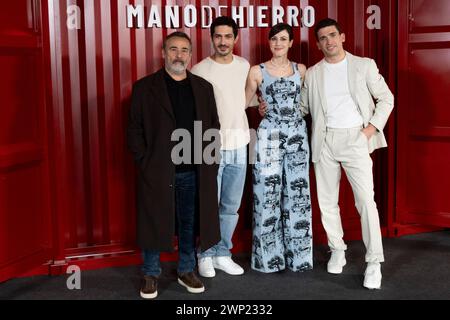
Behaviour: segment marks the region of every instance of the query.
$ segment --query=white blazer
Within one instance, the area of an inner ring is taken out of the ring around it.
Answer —
[[[382,76],[381,76],[374,60],[367,58],[358,57],[346,52],[348,63],[348,73],[349,89],[352,97],[357,106],[364,122],[364,127],[368,126],[369,123],[376,127],[377,131],[368,142],[369,153],[372,153],[375,149],[387,146],[386,140],[383,131],[390,114],[394,106],[394,97]],[[326,134],[326,123],[327,105],[324,87],[324,59],[307,70],[301,94],[301,100],[300,107],[303,115],[311,113],[312,119],[312,135],[311,139],[312,159],[314,163],[319,161]]]

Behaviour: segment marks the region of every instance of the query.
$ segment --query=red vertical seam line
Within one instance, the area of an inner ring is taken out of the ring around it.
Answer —
[[[45,251],[46,257],[48,253],[46,249],[47,249],[49,242],[48,240],[51,234],[49,227],[50,218],[48,190],[48,150],[45,137],[46,137],[45,117],[45,93],[42,58],[43,52],[41,41],[36,45],[36,49],[33,53],[33,60],[36,64],[35,77],[37,81],[37,117],[38,121],[36,127],[35,142],[42,148],[41,161],[38,172],[38,179],[40,187],[38,199],[39,203],[38,205],[41,210],[42,214],[40,221],[39,235],[38,242]],[[38,12],[41,8],[37,7],[35,12],[36,16],[35,19],[40,16]],[[38,28],[39,32],[42,33],[42,28]],[[42,38],[40,33],[37,37]],[[39,22],[39,19],[35,24],[36,26]]]
[[[73,104],[71,100],[72,93],[70,81],[70,61],[68,45],[68,36],[66,24],[66,7],[58,4],[56,9],[58,13],[55,15],[60,18],[57,23],[57,27],[59,32],[55,37],[54,41],[60,42],[60,46],[59,58],[61,58],[61,71],[60,78],[62,85],[62,89],[59,103],[57,107],[61,113],[63,122],[60,128],[63,133],[64,139],[61,146],[62,157],[65,162],[64,172],[66,176],[65,187],[63,192],[65,192],[65,200],[60,209],[59,214],[63,216],[67,241],[64,246],[66,247],[76,243],[76,216],[74,210],[75,203],[73,197],[73,192],[71,192],[71,185],[74,179],[74,159],[73,148],[74,144],[72,132],[73,132],[73,125],[71,112],[73,108]]]
[[[104,81],[103,50],[102,45],[103,41],[102,24],[101,20],[103,15],[101,8],[101,1],[94,2],[95,35],[97,35],[95,39],[95,53],[97,92],[97,113],[98,117],[97,121],[98,129],[97,128],[99,145],[98,146],[98,158],[99,180],[98,199],[102,217],[102,243],[109,243],[110,239],[108,203],[107,169],[106,162],[106,143],[105,120],[105,100]]]
[[[102,140],[104,141],[104,148],[102,161],[105,174],[104,180],[105,186],[105,193],[104,197],[105,205],[105,213],[107,211],[109,220],[108,233],[110,241],[119,237],[118,231],[116,227],[118,222],[117,212],[123,212],[120,199],[125,195],[120,195],[116,190],[115,186],[117,179],[115,175],[116,170],[114,166],[115,164],[112,149],[114,131],[114,124],[111,120],[111,116],[114,110],[113,105],[114,101],[113,96],[114,87],[113,82],[112,47],[111,12],[110,1],[100,1],[100,24],[102,37],[101,40],[101,54],[103,66],[102,75],[98,88],[101,88],[103,97],[103,123],[104,127]]]
[[[108,102],[106,106],[106,111],[107,119],[106,123],[107,137],[107,147],[108,157],[107,161],[108,171],[108,184],[110,188],[109,199],[111,206],[111,214],[116,214],[125,212],[120,200],[122,195],[120,185],[122,176],[120,175],[121,171],[117,160],[118,156],[116,151],[115,136],[118,130],[116,129],[118,118],[115,113],[116,106],[120,100],[119,84],[118,79],[119,79],[118,64],[113,62],[118,60],[118,49],[117,30],[118,24],[117,7],[109,2],[102,2],[108,9],[108,14],[102,17],[107,19],[104,23],[104,34],[109,34],[108,41],[105,46],[104,54],[107,54],[110,59],[109,65],[104,69],[108,71],[108,75],[105,74],[107,86],[105,90],[108,94],[107,96]],[[111,226],[111,236],[114,237],[120,233],[117,225]]]
[[[186,20],[188,19],[185,19],[184,10],[187,5],[191,5],[192,4],[192,0],[176,0],[177,5],[181,6],[180,7],[180,28],[177,28],[177,31],[181,31],[186,33],[187,35],[191,36],[191,28],[188,28],[186,25]]]
[[[308,31],[308,40],[313,39],[313,44],[308,42],[307,46],[308,50],[307,57],[307,66],[310,67],[312,66],[323,58],[323,56],[319,49],[317,49],[316,42],[317,42],[315,34],[314,28],[310,28]],[[326,6],[324,9],[324,2],[316,3],[317,0],[309,0],[307,4],[315,7],[316,13],[316,24],[322,19],[327,17],[326,10]]]
[[[183,22],[183,32],[184,32],[190,37],[192,42],[196,44],[197,44],[196,38],[197,30],[191,30],[194,28],[188,28]],[[197,46],[196,46],[193,48],[192,57],[195,57],[197,54]],[[192,66],[192,58],[191,61],[188,62],[188,64],[187,68],[190,69]],[[186,4],[187,5],[192,5],[192,0],[188,0]],[[180,5],[181,9],[185,8],[184,7],[184,5]],[[197,19],[197,27],[199,21]],[[194,0],[194,4],[195,6],[195,2]]]
[[[247,40],[246,42],[248,43],[248,38],[244,37],[244,32],[243,34],[244,29],[239,27],[239,23],[238,26],[238,34],[239,38],[238,41],[235,46],[234,53],[236,55],[244,57],[248,60],[248,54],[243,49],[242,42],[245,38]],[[202,33],[202,45],[201,47],[204,54],[204,57],[208,56],[209,54],[205,52],[204,47],[206,48],[206,47],[207,38],[210,45],[211,43],[211,38],[206,36],[206,33]],[[235,1],[234,5],[248,7],[247,5],[247,1],[238,1],[238,3]],[[246,18],[247,8],[243,8],[244,14],[244,24],[245,26]]]
[[[65,107],[66,114],[70,116],[69,122],[71,126],[67,132],[70,136],[72,140],[72,145],[67,150],[71,152],[69,158],[71,162],[69,168],[70,172],[69,189],[74,189],[77,191],[69,193],[72,203],[70,207],[73,212],[70,217],[76,221],[71,223],[74,240],[73,246],[77,246],[77,231],[76,227],[78,223],[80,213],[84,212],[85,208],[85,198],[82,190],[84,190],[82,183],[83,161],[80,160],[83,154],[82,129],[82,120],[81,116],[82,112],[81,106],[80,85],[80,68],[78,46],[78,40],[79,30],[69,30],[66,26],[66,21],[61,21],[61,27],[67,34],[67,52],[66,59],[70,68],[64,75],[67,79],[70,90],[64,97],[70,99],[69,108]],[[62,10],[64,18],[66,18],[65,11],[65,6]],[[75,1],[66,1],[67,6]],[[79,198],[75,198],[75,194],[79,194]]]
[[[398,136],[395,131],[396,127],[397,111],[396,107],[392,115],[393,119],[391,121],[392,125],[390,125],[388,130],[389,134],[389,144],[392,146],[389,155],[388,176],[391,177],[388,192],[388,228],[392,230],[393,228],[397,193],[396,195],[396,182],[397,184],[396,175],[396,157],[397,141],[393,138]],[[396,96],[397,92],[397,74],[395,70],[398,61],[394,58],[397,56],[397,48],[394,44],[398,44],[396,23],[398,14],[397,1],[393,0],[389,0],[389,33],[388,38],[390,46],[390,54],[391,52],[389,70],[389,86]],[[394,102],[398,102],[396,98]]]
[[[134,170],[134,166],[130,159],[130,154],[127,147],[127,142],[125,138],[123,151],[124,156],[122,166],[123,170],[116,170],[116,172],[120,172],[120,176],[115,175],[115,190],[117,194],[118,206],[114,207],[115,213],[115,217],[114,226],[111,226],[113,230],[117,230],[117,238],[114,238],[114,241],[123,241],[131,243],[134,226],[130,220],[124,217],[130,210],[130,204],[134,203],[133,191],[135,181],[132,179]],[[151,59],[152,45],[151,37],[148,39],[153,29],[147,29],[145,25],[143,30],[130,29],[131,37],[131,55],[133,59],[132,66],[133,66],[132,83],[146,75],[148,71],[149,60]],[[122,134],[124,139],[126,136],[127,123],[130,107],[130,99],[123,109],[124,130]],[[153,1],[144,0],[144,7],[148,13]],[[113,134],[120,134],[117,130]],[[134,210],[131,214],[135,215]],[[139,4],[143,4],[141,0]],[[143,15],[147,16],[147,12]],[[139,36],[140,40],[137,39]]]
[[[348,51],[352,52],[356,54],[355,50],[354,31],[354,12],[353,1],[346,0],[344,1],[340,1],[337,8],[338,12],[338,22],[341,26],[346,36],[346,41],[343,47]],[[338,1],[340,0],[335,0]]]
[[[40,39],[41,52],[42,52],[40,59],[41,60],[40,77],[42,80],[40,91],[42,96],[41,98],[43,102],[43,116],[42,120],[43,130],[43,140],[45,163],[44,174],[45,183],[44,187],[46,191],[45,198],[45,206],[47,223],[44,231],[47,236],[46,236],[48,255],[47,259],[53,258],[55,246],[54,237],[55,233],[57,233],[58,228],[54,218],[55,207],[51,195],[55,194],[53,187],[54,176],[51,172],[50,167],[55,168],[54,163],[50,163],[54,159],[52,151],[52,142],[53,136],[50,129],[50,125],[52,121],[51,104],[48,98],[50,93],[48,92],[52,90],[50,74],[43,66],[50,66],[49,59],[50,55],[49,50],[49,41],[48,37],[49,31],[49,25],[45,22],[49,21],[48,4],[46,0],[43,0],[40,4],[39,8],[41,17],[39,30],[41,30]]]
[[[72,168],[72,159],[70,151],[74,147],[69,133],[72,127],[70,112],[72,108],[70,89],[70,79],[67,79],[65,75],[70,73],[70,65],[68,55],[68,38],[63,36],[63,27],[65,23],[66,14],[64,8],[61,8],[59,2],[55,4],[53,16],[55,17],[55,31],[54,38],[50,41],[60,45],[59,49],[56,53],[55,60],[59,60],[58,81],[60,85],[60,90],[58,93],[58,101],[54,106],[55,112],[59,113],[59,125],[58,127],[61,139],[56,147],[60,153],[56,159],[57,163],[62,163],[61,171],[55,182],[59,186],[64,186],[60,189],[63,194],[62,200],[58,209],[57,215],[61,220],[62,228],[61,233],[65,236],[62,244],[65,248],[76,240],[71,236],[76,224],[73,212],[73,204],[69,184],[73,179],[69,168]],[[58,180],[63,178],[62,183]]]
[[[393,73],[392,75],[392,70],[393,64],[395,67],[396,60],[392,58],[396,55],[395,44],[397,43],[396,34],[393,30],[394,21],[393,16],[394,17],[392,7],[393,0],[389,0],[388,4],[382,12],[382,16],[383,18],[383,12],[387,12],[385,21],[382,19],[382,23],[381,27],[385,32],[387,23],[387,34],[381,39],[377,40],[377,45],[382,49],[386,39],[387,45],[385,51],[387,51],[389,55],[389,60],[387,68],[386,67],[388,85],[389,85],[393,93],[395,93],[395,90],[392,90],[392,86],[393,82],[392,79]]]
[[[338,1],[340,0],[328,0],[328,17],[333,19],[336,20],[337,20],[338,16]]]
[[[390,0],[389,0],[388,5],[381,5],[380,1],[375,1],[375,4],[379,6],[381,10],[381,30],[376,30],[373,35],[374,35],[374,41],[371,42],[373,46],[372,50],[376,52],[376,56],[381,60],[384,56],[385,51],[388,55],[390,60],[391,52],[391,41],[389,41],[390,37],[391,24],[390,17]],[[384,39],[388,40],[386,48],[384,46]],[[385,68],[385,71],[388,72],[388,68]]]
[[[305,28],[301,29],[300,34],[300,59],[301,63],[305,64],[307,68],[310,66],[309,58],[309,54],[308,53],[310,49],[310,48],[315,42],[315,38],[311,38],[310,36],[309,29],[312,29],[314,33],[314,27],[311,28]],[[309,5],[309,1],[307,0],[301,0],[301,5],[303,8]],[[310,45],[310,40],[314,41]],[[315,21],[316,24],[319,21]],[[315,19],[317,20],[317,16]]]
[[[367,55],[372,58],[376,61],[384,64],[383,59],[378,59],[383,57],[378,54],[382,49],[382,47],[378,46],[377,42],[379,37],[377,36],[384,31],[375,29],[370,31],[367,26],[367,23],[369,16],[367,12],[367,8],[371,5],[378,5],[378,1],[369,0],[365,0],[364,13],[364,24],[366,41]],[[382,66],[380,70],[384,70]]]
[[[299,63],[304,63],[302,60],[302,47],[301,43],[302,39],[302,33],[304,29],[303,27],[302,29],[302,22],[299,16],[299,26],[294,28],[294,41],[292,49],[291,58],[294,62]],[[296,5],[299,6],[299,10],[303,10],[304,6],[303,7],[302,1],[289,0],[287,4],[287,5],[283,5],[283,7],[285,11],[285,16],[283,21],[286,22],[286,14],[287,10],[286,10],[288,5]]]
[[[371,2],[370,0],[365,0],[364,2],[365,6],[363,8],[363,27],[365,31],[364,33],[365,37],[365,41],[366,55],[376,60],[377,59],[376,52],[373,51],[373,41],[376,41],[377,37],[377,30],[369,30],[367,26],[367,20],[368,18],[367,9]]]
[[[120,118],[117,111],[121,106],[120,101],[121,85],[120,76],[119,31],[119,4],[113,2],[111,5],[111,17],[110,26],[112,38],[112,57],[113,91],[114,99],[109,111],[109,121],[113,130],[110,138],[113,142],[109,150],[114,166],[114,177],[122,177],[121,164],[119,160],[120,154],[119,147],[116,142],[116,135],[120,133],[119,126]],[[119,195],[123,189],[117,182],[114,189]]]
[[[207,56],[211,55],[212,54],[211,45],[211,33],[210,28],[209,28],[205,30],[205,31],[208,36],[207,36],[209,41],[205,45],[202,49],[202,51],[204,51]],[[215,17],[215,8],[211,6],[213,11],[211,14],[213,20]],[[209,3],[207,0],[203,0],[203,2],[206,2],[205,5],[209,5]]]
[[[257,7],[263,5],[264,5],[264,1],[256,0],[255,0],[254,5],[254,25],[253,29],[250,29],[250,31],[257,31],[256,33],[257,37],[255,39],[258,49],[259,49],[257,53],[258,53],[260,58],[255,64],[259,64],[265,60],[266,60],[267,56],[268,55],[264,53],[268,51],[268,44],[265,37],[264,36],[265,30],[266,29],[257,27]]]
[[[81,158],[82,166],[79,172],[74,173],[79,175],[82,182],[80,186],[75,186],[80,188],[79,192],[85,200],[85,205],[78,214],[79,218],[77,229],[77,247],[86,245],[89,246],[94,242],[93,233],[94,227],[92,219],[92,186],[90,182],[90,169],[91,165],[90,161],[89,138],[89,127],[88,86],[87,62],[86,28],[86,16],[81,14],[82,29],[77,32],[79,36],[78,41],[79,69],[80,98],[81,126],[81,142],[82,150],[75,150],[82,153]],[[79,0],[80,12],[85,13],[86,8],[83,1]]]
[[[389,31],[386,24],[389,21],[384,19],[383,8],[379,7],[381,8],[381,30],[376,29],[370,30],[366,26],[369,45],[368,48],[369,52],[368,55],[376,61],[379,66],[380,72],[386,77],[388,69],[386,64],[388,63],[389,56],[388,54],[390,45],[388,42],[386,47],[383,46],[383,38],[387,35]],[[369,15],[366,15],[366,19],[368,19]],[[367,23],[367,20],[364,22]]]
[[[251,46],[251,40],[249,36],[248,27],[247,29],[248,23],[248,7],[252,4],[248,0],[242,3],[245,6],[244,11],[244,26],[243,28],[239,28],[239,40],[238,44],[239,50],[239,55],[243,57],[249,61],[249,62],[251,66],[250,57],[250,53],[251,49],[247,46]],[[244,47],[244,43],[246,44]]]
[[[62,84],[63,80],[62,72],[61,49],[61,41],[59,41],[61,34],[61,26],[59,22],[59,1],[49,0],[48,4],[49,36],[50,53],[49,60],[51,67],[50,81],[54,85],[49,93],[51,102],[53,119],[51,123],[54,128],[54,137],[53,141],[54,147],[54,153],[55,171],[57,174],[53,175],[53,181],[56,198],[55,201],[55,206],[54,223],[58,226],[57,233],[54,234],[53,238],[55,245],[55,253],[54,260],[65,260],[64,250],[67,231],[65,221],[67,215],[66,210],[68,201],[67,192],[67,166],[66,162],[64,120],[64,110],[62,110],[64,104],[63,97],[64,92]]]
[[[164,39],[167,35],[169,33],[168,28],[156,29],[152,28],[151,35],[147,40],[152,42],[150,44],[152,47],[150,51],[152,58],[151,65],[151,69],[149,70],[149,74],[155,72],[160,69],[164,66],[164,61],[162,57],[163,43]],[[161,8],[165,8],[166,5],[168,5],[166,0],[161,0],[160,2]],[[183,10],[183,5],[181,5],[179,10]],[[181,15],[180,13],[180,20],[182,20]],[[180,21],[180,27],[182,25]]]
[[[145,54],[146,64],[145,75],[148,75],[154,72],[153,67],[154,53],[154,49],[156,53],[157,48],[157,44],[153,42],[153,36],[154,30],[153,28],[145,32],[145,48],[146,56]],[[145,3],[147,7],[151,5],[151,0],[145,0]]]
[[[408,51],[409,43],[408,39],[409,25],[409,15],[411,11],[409,2],[402,1],[398,0],[398,21],[397,25],[398,31],[398,38],[397,55],[398,59],[396,71],[398,76],[397,87],[397,104],[396,111],[397,119],[402,118],[403,115],[402,110],[403,105],[407,106],[407,97],[405,94],[406,90],[401,90],[400,85],[406,85],[408,80],[406,74],[408,70]],[[402,146],[407,146],[407,132],[406,121],[397,121],[396,126],[397,148],[396,152],[397,156],[396,163],[397,170],[396,175],[396,205],[394,217],[394,223],[400,223],[401,221],[402,214],[406,209],[406,197],[405,193],[406,187],[406,165],[406,153]],[[408,115],[405,111],[404,116]]]
[[[168,29],[164,28],[162,28],[161,43],[161,47],[162,47],[164,39],[167,37],[168,33]],[[161,6],[166,6],[167,2],[166,0],[161,0]],[[161,59],[162,63],[162,67],[164,66],[164,62],[162,60],[162,56]],[[181,22],[184,23],[184,21],[181,21],[180,24],[180,27],[182,27],[182,26]],[[183,8],[182,4],[180,7],[181,11]],[[180,16],[180,20],[182,20],[181,17],[181,13]],[[158,67],[155,69],[159,69]]]
[[[375,44],[375,50],[377,50],[377,56],[380,60],[384,60],[384,70],[386,81],[389,85],[390,81],[390,72],[389,68],[391,63],[393,63],[392,56],[393,55],[391,41],[387,41],[388,44],[384,49],[383,44],[384,39],[391,40],[391,12],[390,7],[391,1],[381,6],[377,0],[376,4],[380,6],[381,10],[381,30],[377,30],[375,34],[376,41]],[[385,190],[382,204],[384,208],[385,222],[388,232],[388,236],[390,235],[391,217],[392,212],[391,207],[391,200],[393,189],[393,177],[391,169],[393,151],[393,147],[395,151],[395,144],[391,144],[391,126],[388,124],[386,132],[389,148],[386,153],[386,156],[383,160],[383,166],[381,174],[388,177],[385,181]],[[383,59],[383,56],[387,56],[387,59]],[[392,113],[391,117],[393,117]]]
[[[137,33],[136,28],[132,28],[131,30],[130,28],[130,48],[131,74],[131,78],[132,82],[136,81],[138,70],[137,72],[138,66],[137,55],[137,51],[136,44],[137,46],[136,39]],[[136,5],[137,0],[131,0],[131,4]],[[144,13],[144,16],[146,16],[146,13]],[[144,30],[145,28],[147,26],[144,26]]]
[[[394,224],[400,223],[402,214],[406,209],[406,174],[407,166],[405,164],[407,160],[407,154],[401,146],[407,146],[407,132],[406,121],[396,121],[404,115],[407,116],[407,113],[402,113],[402,105],[407,106],[407,97],[404,90],[400,90],[400,84],[405,85],[408,80],[406,74],[408,70],[408,56],[409,40],[408,42],[410,3],[403,1],[397,1],[397,14],[398,22],[395,27],[397,28],[396,50],[397,64],[395,70],[397,77],[395,90],[397,94],[395,101],[397,105],[394,110],[396,118],[395,126],[396,148],[396,157],[395,161],[396,169],[395,181],[396,179],[395,194],[395,207],[393,215],[393,220]]]
[[[202,35],[203,33],[201,25],[201,15],[199,15],[198,26],[196,29],[196,37],[195,41],[192,42],[196,44],[195,47],[193,44],[193,50],[196,50],[196,55],[194,56],[193,54],[193,61],[191,61],[192,65],[192,66],[201,61],[203,58],[204,53],[202,47],[203,49],[202,43],[203,45],[203,39]],[[195,5],[200,11],[201,7],[201,0],[197,0]]]
[[[34,29],[35,27],[35,14],[33,6],[34,6],[33,0],[28,0],[26,1],[27,19],[27,27],[30,29]]]
[[[119,75],[120,77],[119,81],[120,89],[120,100],[116,106],[118,109],[116,110],[117,122],[117,134],[116,147],[118,166],[120,169],[120,176],[125,177],[127,173],[127,169],[125,166],[125,153],[127,152],[126,139],[125,140],[127,121],[128,117],[127,110],[130,104],[130,96],[132,83],[130,74],[124,74],[131,68],[130,54],[129,49],[130,44],[129,37],[129,31],[126,27],[126,21],[125,10],[120,11],[120,7],[124,8],[125,5],[119,7],[118,17],[119,21],[118,25],[119,37],[118,36],[119,44],[119,58],[123,61],[128,61],[128,63],[125,67],[122,62]],[[123,184],[119,186],[121,194],[126,194],[126,189]]]
[[[79,30],[68,30],[64,21],[60,26],[67,31],[68,51],[67,58],[70,67],[69,71],[63,76],[67,77],[70,84],[70,94],[67,96],[70,97],[71,105],[70,109],[66,109],[66,112],[70,117],[71,128],[69,132],[73,143],[70,149],[71,154],[70,159],[72,161],[70,167],[71,173],[70,188],[75,189],[75,192],[71,192],[70,194],[73,205],[71,205],[72,215],[75,220],[74,225],[72,230],[74,239],[73,247],[77,247],[79,241],[77,233],[79,221],[83,221],[83,213],[86,209],[86,204],[83,183],[84,183],[83,174],[84,167],[83,156],[83,136],[82,109],[80,73]]]
[[[243,49],[243,46],[241,45],[241,41],[238,41],[236,45],[233,53],[239,56],[243,56],[244,53],[242,49]],[[232,1],[232,5],[238,6],[243,5],[244,1],[234,0],[236,1]],[[244,15],[244,22],[245,24],[245,20],[246,8],[243,9]],[[241,30],[242,29],[238,29],[238,34],[240,38],[241,36]],[[210,39],[210,37],[206,37],[205,40],[201,39],[205,42]],[[208,54],[204,53],[205,58]],[[207,41],[210,43],[211,43],[211,41]],[[230,15],[231,17],[231,13],[230,11]],[[239,28],[239,24],[238,27]]]
[[[39,23],[40,15],[40,8],[37,4],[33,4],[34,8],[33,13],[34,26],[35,25],[38,33],[34,35],[36,39],[33,50],[30,52],[32,59],[31,64],[35,61],[37,62],[36,72],[35,75],[36,79],[41,80],[43,79],[43,72],[42,67],[40,63],[42,59],[43,50],[42,45],[42,29],[38,29],[37,24]],[[39,104],[37,111],[37,115],[39,120],[35,127],[34,134],[34,141],[41,146],[45,151],[45,147],[42,145],[46,142],[43,135],[45,127],[43,120],[44,120],[43,113],[45,105],[43,105],[43,96],[44,90],[43,83],[39,80],[39,87],[37,91],[37,97]]]
[[[358,0],[354,0],[354,32],[355,42],[357,50],[356,49],[356,54],[362,56],[366,56],[365,35],[366,35],[365,28],[365,12],[364,7],[365,1]]]
[[[83,125],[86,118],[87,132],[83,129],[83,133],[86,137],[85,148],[88,152],[86,159],[89,159],[89,165],[84,168],[85,178],[86,176],[85,185],[89,185],[90,191],[89,193],[90,201],[89,211],[86,211],[86,220],[92,224],[92,228],[86,230],[87,233],[91,232],[92,239],[88,242],[88,246],[94,246],[101,243],[101,237],[102,233],[101,226],[101,213],[99,206],[99,184],[98,147],[99,147],[98,134],[97,92],[95,54],[95,32],[94,3],[88,0],[84,0],[84,46],[85,59],[86,85],[86,98],[82,104],[84,106],[86,116],[83,120]]]
[[[146,77],[149,73],[150,75],[150,70],[152,67],[152,63],[151,63],[153,51],[152,53],[152,49],[153,45],[152,40],[152,36],[153,28],[144,33],[144,45],[143,43],[144,49],[145,55],[144,55],[146,62],[145,72],[144,73]],[[145,6],[149,7],[151,4],[150,0],[144,0]]]
[[[387,35],[386,34],[387,39],[386,39],[389,44],[389,62],[388,71],[389,85],[394,94],[398,93],[396,89],[397,78],[396,68],[397,66],[397,59],[398,47],[397,49],[398,38],[397,25],[396,27],[397,18],[399,13],[397,5],[397,1],[393,0],[389,0],[389,4],[387,9],[389,13],[388,15],[389,31]],[[382,43],[380,40],[380,46]]]
[[[119,37],[119,44],[120,74],[120,88],[121,99],[120,103],[122,108],[124,102],[129,98],[131,89],[132,75],[132,69],[134,68],[133,61],[135,64],[135,60],[132,56],[132,50],[131,45],[133,40],[131,36],[132,30],[126,28],[126,11],[122,10],[129,1],[123,0],[119,0],[120,5],[118,15],[119,21],[118,25]],[[122,111],[123,109],[119,110]]]
[[[52,61],[54,46],[50,41],[50,29],[54,27],[54,24],[51,20],[49,12],[50,3],[46,0],[43,0],[42,5],[42,28],[43,64],[51,68],[44,68],[45,86],[46,116],[47,143],[48,147],[48,160],[47,164],[48,168],[49,190],[49,201],[51,213],[51,229],[49,235],[51,238],[51,242],[52,258],[58,257],[58,234],[59,229],[57,215],[56,216],[57,206],[56,202],[50,195],[56,195],[56,186],[55,171],[56,167],[55,154],[55,135],[53,131],[49,129],[53,127],[54,118],[52,94],[54,87],[52,84],[52,76],[53,72]],[[52,34],[55,30],[51,30]],[[53,167],[53,171],[49,169]]]
[[[255,0],[254,5],[254,11],[255,9],[254,16],[255,21],[254,24],[254,28],[249,30],[252,31],[256,31],[256,38],[255,36],[256,45],[259,50],[257,50],[258,55],[260,58],[256,61],[255,62],[255,64],[259,64],[266,60],[267,56],[266,51],[267,53],[268,47],[267,49],[268,45],[266,40],[264,37],[264,29],[260,28],[259,29],[256,25],[257,16],[256,9],[257,7],[263,4],[259,0]],[[257,59],[255,56],[255,61]]]
[[[141,30],[136,30],[136,57],[137,69],[137,73],[135,78],[136,80],[142,78],[147,75],[148,56],[146,42],[146,35],[152,31],[145,28]],[[141,0],[144,2],[144,6],[146,4],[145,0]],[[163,16],[160,17],[163,19]]]
[[[289,49],[289,53],[288,57],[291,61],[296,62],[300,62],[300,38],[301,28],[300,9],[301,11],[300,1],[298,1],[294,4],[299,8],[299,18],[298,16],[299,27],[293,27],[294,39],[293,45],[291,49]],[[284,9],[285,13],[282,22],[285,23],[287,22],[286,17],[287,10],[286,10],[288,6],[293,4],[293,0],[289,0],[281,1],[272,0],[272,8],[276,6],[280,6]],[[272,24],[273,17],[271,8],[269,7],[270,14],[268,15],[269,19],[268,18],[269,24],[269,29],[271,28]]]
[[[382,226],[387,226],[387,192],[390,179],[383,179],[383,177],[387,171],[387,157],[388,153],[386,152],[379,152],[374,154],[375,159],[374,164],[374,178],[375,188],[374,188],[377,206],[379,207],[380,222]],[[386,28],[379,30],[376,29],[368,30],[367,23],[369,16],[367,9],[369,6],[374,4],[379,5],[378,0],[365,0],[364,14],[365,42],[367,50],[366,55],[375,60],[381,73],[385,76],[385,72],[386,70],[385,65],[387,61],[383,55],[383,46],[378,44],[378,39],[382,39],[386,32]]]
[[[119,79],[120,75],[120,70],[119,64],[120,60],[119,53],[118,24],[118,7],[114,3],[111,7],[111,32],[112,38],[111,36],[112,44],[112,59],[117,63],[112,63],[113,71],[113,79],[114,89],[113,93],[114,97],[114,105],[118,104],[120,100],[120,83]]]
[[[168,29],[164,28],[160,29],[152,29],[152,43],[155,47],[151,49],[152,55],[152,68],[151,72],[155,72],[160,69],[163,65],[164,63],[162,57],[162,47],[164,38],[167,36]],[[167,3],[166,0],[161,0],[161,7],[165,7]]]

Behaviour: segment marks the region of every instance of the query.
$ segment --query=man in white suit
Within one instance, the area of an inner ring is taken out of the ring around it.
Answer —
[[[351,185],[354,194],[356,206],[361,218],[362,233],[366,251],[365,260],[367,264],[363,286],[370,289],[379,289],[381,285],[381,263],[384,259],[378,211],[374,199],[374,192],[371,153],[375,149],[387,146],[383,131],[384,127],[393,108],[393,96],[373,60],[354,56],[344,50],[345,35],[336,21],[331,19],[324,19],[318,23],[315,29],[318,48],[324,53],[324,59],[312,67],[307,71],[302,92],[301,110],[305,114],[311,113],[312,119],[312,160],[314,164],[318,197],[322,221],[331,251],[331,257],[327,265],[327,272],[335,274],[341,273],[346,263],[345,256],[346,245],[343,240],[343,235],[338,198],[342,166]]]

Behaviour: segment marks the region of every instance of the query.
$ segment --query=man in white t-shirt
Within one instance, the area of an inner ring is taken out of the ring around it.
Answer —
[[[332,19],[324,19],[317,24],[315,29],[318,48],[324,53],[324,59],[307,71],[302,92],[301,110],[305,114],[310,113],[312,117],[312,136],[311,147],[317,185],[318,200],[321,212],[322,223],[327,234],[328,243],[332,253],[327,266],[328,273],[341,274],[346,261],[345,256],[346,245],[343,240],[343,232],[338,202],[341,171],[341,165],[351,185],[354,195],[356,207],[361,217],[362,236],[366,249],[365,260],[367,264],[363,285],[370,289],[380,289],[382,276],[380,264],[384,259],[378,210],[374,198],[374,193],[371,152],[376,149],[387,146],[383,131],[385,125],[393,108],[394,102],[393,95],[379,72],[375,63],[372,59],[357,57],[344,50],[345,35],[336,21]]]
[[[221,128],[221,138],[222,142],[221,159],[217,181],[218,185],[218,193],[221,239],[217,245],[205,251],[198,253],[198,262],[199,274],[204,277],[215,277],[215,268],[232,275],[240,275],[244,273],[243,269],[231,259],[232,237],[238,221],[238,210],[240,206],[245,181],[247,164],[247,145],[250,140],[248,120],[245,111],[245,84],[250,66],[247,60],[233,54],[233,49],[238,39],[238,27],[234,20],[229,17],[222,16],[215,19],[211,26],[211,35],[214,54],[198,63],[192,68],[191,72],[209,81],[213,86]]]

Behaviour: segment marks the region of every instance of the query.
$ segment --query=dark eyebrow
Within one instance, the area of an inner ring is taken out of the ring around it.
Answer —
[[[174,45],[175,46],[170,46],[169,49],[189,49],[189,47],[184,47],[186,46],[180,47],[180,48]]]
[[[214,36],[234,36],[234,34],[232,33],[224,33],[226,34],[215,33]]]
[[[324,35],[320,36],[319,39],[324,39],[328,36],[334,36],[338,34],[337,32],[331,32],[331,33]]]

